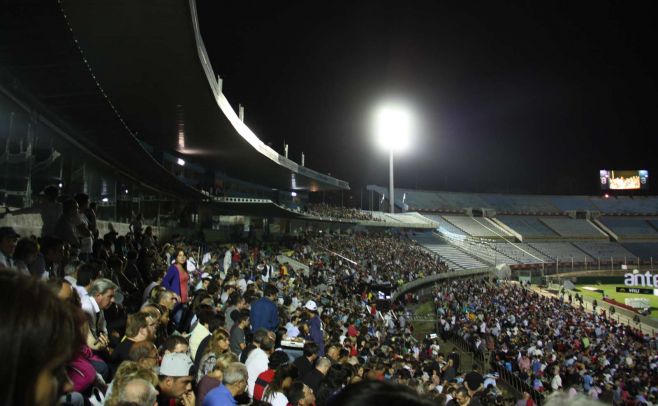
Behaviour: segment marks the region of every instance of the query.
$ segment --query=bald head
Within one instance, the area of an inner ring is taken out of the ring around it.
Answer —
[[[142,405],[153,405],[156,401],[158,392],[152,384],[146,380],[137,378],[138,379],[133,379],[126,383],[119,391],[119,402],[133,402]]]

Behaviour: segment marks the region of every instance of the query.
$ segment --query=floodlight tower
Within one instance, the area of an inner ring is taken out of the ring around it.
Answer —
[[[411,115],[408,109],[400,104],[382,105],[377,111],[375,117],[375,134],[378,142],[381,147],[389,151],[389,181],[390,193],[389,197],[390,205],[390,213],[394,213],[394,152],[399,152],[404,150],[409,146],[412,127],[412,122]]]

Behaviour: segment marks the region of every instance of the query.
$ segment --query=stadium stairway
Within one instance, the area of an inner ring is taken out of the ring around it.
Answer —
[[[438,255],[440,259],[447,263],[451,269],[473,269],[491,266],[489,264],[452,245],[447,243],[440,237],[433,233],[416,234],[412,239],[430,251]]]

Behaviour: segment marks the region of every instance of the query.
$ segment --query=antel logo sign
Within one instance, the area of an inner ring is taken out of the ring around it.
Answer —
[[[658,288],[658,274],[652,275],[649,271],[644,274],[636,273],[629,273],[624,275],[624,284],[627,286],[646,286],[656,288]]]

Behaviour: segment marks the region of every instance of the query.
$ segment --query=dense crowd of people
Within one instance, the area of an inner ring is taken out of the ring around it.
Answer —
[[[499,404],[504,401],[496,384],[497,374],[479,370],[463,371],[458,352],[443,353],[436,338],[414,339],[412,322],[403,305],[388,300],[389,293],[402,283],[449,270],[443,263],[402,234],[312,234],[271,243],[219,245],[196,244],[176,236],[164,243],[136,217],[125,236],[111,230],[100,236],[88,197],[82,194],[64,202],[58,215],[55,199],[46,211],[41,236],[21,238],[11,227],[0,227],[0,304],[0,351],[7,363],[0,373],[0,403],[10,405],[184,405],[267,404],[276,405],[349,405],[377,403],[415,405],[462,405]],[[641,393],[649,400],[655,381],[655,341],[648,342],[630,329],[605,321],[605,331],[583,313],[571,312],[556,301],[545,301],[513,286],[466,283],[441,286],[437,304],[445,332],[460,332],[464,339],[491,344],[498,361],[516,370],[526,380],[536,379],[550,388],[549,372],[557,366],[567,387],[574,369],[590,371],[589,393],[607,379],[621,388],[621,400]],[[283,252],[300,265],[276,261]],[[633,338],[623,347],[617,333]],[[528,370],[524,356],[532,359]]]
[[[581,307],[574,307],[568,300],[543,296],[516,283],[490,283],[482,281],[458,280],[437,288],[435,301],[440,322],[441,334],[445,337],[454,334],[459,335],[476,351],[490,354],[493,362],[516,376],[537,392],[566,391],[572,396],[582,394],[594,399],[616,404],[655,404],[658,399],[658,337],[646,335],[632,326],[618,323],[603,312],[588,313]]]
[[[370,212],[354,208],[337,206],[333,206],[323,203],[319,203],[315,204],[308,204],[305,209],[306,213],[310,215],[324,218],[348,220],[371,221],[381,221],[381,220],[373,216]]]

